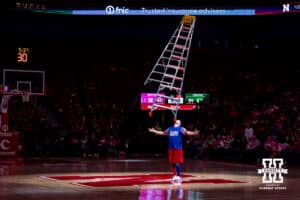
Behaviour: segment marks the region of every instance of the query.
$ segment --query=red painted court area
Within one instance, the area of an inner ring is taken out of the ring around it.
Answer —
[[[112,175],[106,176],[51,176],[47,176],[47,178],[62,181],[70,181],[74,184],[95,187],[106,187],[129,186],[141,185],[158,184],[170,184],[170,181],[173,175],[169,174],[136,174],[138,175],[133,175],[111,176]],[[239,181],[224,179],[202,179],[199,177],[193,175],[183,174],[182,176],[184,184],[194,184],[209,183],[216,184],[239,183],[246,183]]]

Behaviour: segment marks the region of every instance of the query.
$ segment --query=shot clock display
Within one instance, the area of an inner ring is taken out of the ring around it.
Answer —
[[[29,48],[26,48],[20,47],[18,48],[17,49],[17,62],[20,63],[26,63],[28,62],[29,52]]]

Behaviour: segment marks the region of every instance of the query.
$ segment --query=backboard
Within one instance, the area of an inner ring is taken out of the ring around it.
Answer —
[[[26,91],[28,93],[32,96],[41,96],[45,95],[45,71],[32,70],[12,69],[3,69],[2,90],[2,94],[15,95],[20,95],[22,91]]]

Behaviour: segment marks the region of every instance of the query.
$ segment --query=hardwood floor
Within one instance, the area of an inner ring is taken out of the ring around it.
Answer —
[[[262,175],[257,174],[257,170],[263,166],[248,165],[187,159],[182,167],[182,175],[183,183],[179,186],[169,184],[172,177],[167,159],[137,159],[85,160],[77,158],[54,158],[8,159],[1,158],[0,163],[0,200],[48,200],[52,199],[73,200],[82,200],[86,199],[90,200],[101,199],[107,200],[112,199],[120,200],[124,199],[141,200],[162,200],[185,199],[189,200],[224,199],[290,199],[300,199],[300,190],[297,188],[300,183],[300,166],[285,166],[288,170],[288,174],[283,174],[284,183],[273,185],[273,190],[266,190],[262,181]]]

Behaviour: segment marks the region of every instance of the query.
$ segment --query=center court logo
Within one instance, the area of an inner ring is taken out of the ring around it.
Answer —
[[[262,189],[285,189],[285,187],[281,187],[280,184],[283,184],[283,174],[288,174],[288,170],[283,168],[282,169],[283,163],[283,159],[281,158],[274,158],[276,159],[268,158],[264,158],[262,161],[263,168],[262,169],[258,169],[258,174],[262,174],[263,175],[262,179],[262,183],[266,184],[266,187],[259,188]]]
[[[166,185],[171,184],[171,180],[172,176],[171,174],[134,174],[130,175],[109,175],[87,176],[50,176],[44,177],[49,179],[63,181],[67,181],[77,185],[93,187],[115,187],[126,186],[149,185],[157,184],[162,185]],[[238,181],[234,180],[220,179],[204,179],[194,175],[182,174],[183,182],[185,184],[242,184],[243,182]]]

